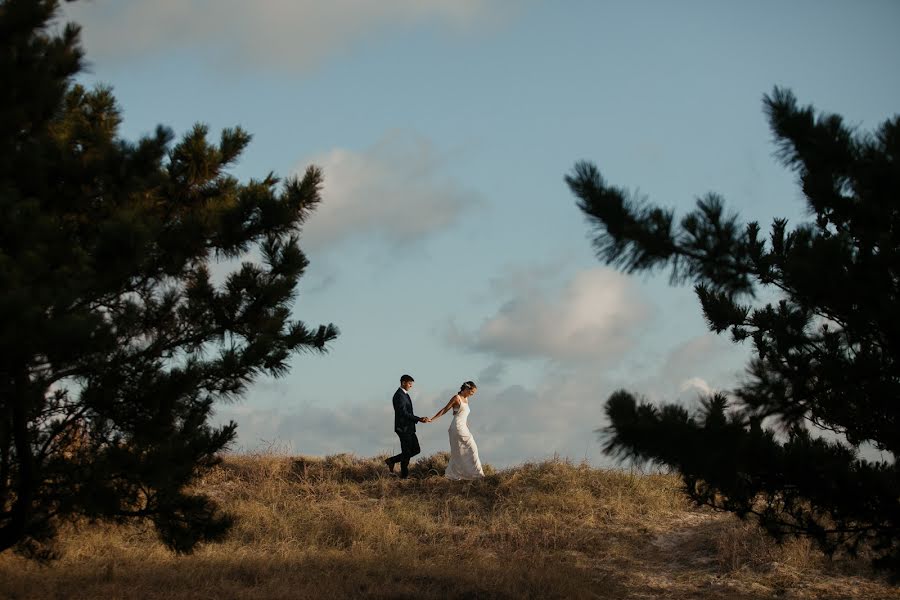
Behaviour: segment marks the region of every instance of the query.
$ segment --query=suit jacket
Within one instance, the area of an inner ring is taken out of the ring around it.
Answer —
[[[392,400],[395,413],[395,432],[399,434],[414,434],[416,430],[416,424],[420,419],[413,414],[413,409],[410,396],[402,388],[398,388],[394,395]]]

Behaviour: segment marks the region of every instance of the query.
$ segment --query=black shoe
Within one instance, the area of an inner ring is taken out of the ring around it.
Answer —
[[[390,472],[393,473],[395,464],[390,458],[384,460],[384,462],[387,466]]]

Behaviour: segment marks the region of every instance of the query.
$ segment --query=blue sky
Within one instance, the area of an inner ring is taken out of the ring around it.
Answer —
[[[602,266],[592,253],[587,226],[563,180],[578,159],[593,160],[607,179],[684,213],[705,192],[718,192],[743,216],[767,226],[775,215],[803,221],[803,205],[792,174],[776,163],[761,98],[777,84],[793,89],[801,103],[841,114],[860,129],[870,129],[900,109],[900,4],[895,1],[689,1],[313,0],[83,0],[66,6],[66,17],[81,23],[90,68],[81,81],[111,85],[124,112],[123,136],[132,140],[163,123],[182,135],[196,122],[207,123],[215,136],[223,128],[241,124],[255,139],[233,172],[242,179],[300,172],[311,163],[324,168],[323,204],[305,228],[302,244],[312,264],[302,281],[294,315],[310,325],[333,322],[343,331],[326,356],[297,355],[288,377],[258,381],[240,403],[220,406],[216,418],[237,420],[240,450],[274,449],[300,454],[395,452],[390,398],[405,371],[417,378],[412,397],[418,414],[433,415],[468,378],[480,384],[469,421],[485,462],[501,467],[556,455],[608,465],[593,429],[604,426],[603,403],[620,386],[659,401],[695,402],[699,391],[730,389],[741,376],[748,350],[708,333],[690,288],[669,288],[666,275],[628,277]],[[447,447],[446,419],[418,429],[424,455]]]

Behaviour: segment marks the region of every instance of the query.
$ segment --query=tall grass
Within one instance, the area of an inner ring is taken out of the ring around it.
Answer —
[[[8,554],[0,556],[0,597],[7,598],[434,598],[719,598],[820,597],[897,598],[899,592],[871,573],[861,560],[827,561],[801,540],[776,546],[752,526],[725,515],[694,509],[681,496],[679,481],[674,476],[601,470],[556,459],[499,471],[486,467],[486,478],[472,482],[449,481],[442,477],[448,455],[439,453],[414,463],[408,481],[388,475],[380,457],[331,456],[323,458],[269,454],[231,456],[196,485],[239,519],[225,543],[204,546],[190,556],[176,557],[161,546],[148,526],[104,526],[76,522],[63,531],[60,560],[45,567]]]

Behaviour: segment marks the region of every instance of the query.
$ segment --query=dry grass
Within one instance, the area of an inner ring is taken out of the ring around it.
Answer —
[[[320,458],[269,455],[232,456],[197,485],[240,519],[226,543],[204,546],[191,556],[176,557],[163,548],[148,527],[73,526],[64,533],[61,560],[45,567],[8,554],[0,555],[0,597],[12,599],[95,598],[190,599],[371,598],[900,598],[900,591],[871,573],[865,563],[846,558],[828,561],[802,540],[775,546],[750,524],[689,506],[678,492],[678,479],[664,475],[636,475],[555,460],[496,472],[488,467],[485,480],[455,483],[441,477],[447,458],[443,453],[417,461],[406,481],[388,475],[380,457],[366,459],[343,455]]]

